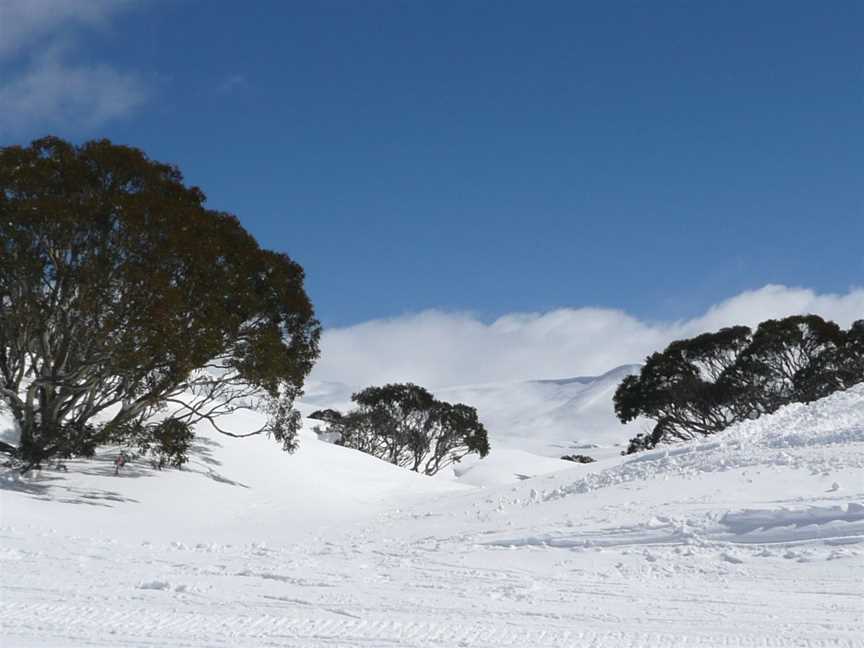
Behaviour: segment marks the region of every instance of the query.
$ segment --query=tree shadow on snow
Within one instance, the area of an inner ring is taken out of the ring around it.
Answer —
[[[213,448],[222,448],[222,444],[215,440],[205,437],[196,436],[193,443],[190,447],[189,454],[190,462],[184,466],[184,470],[202,475],[211,479],[219,483],[246,488],[250,487],[247,485],[229,478],[214,469],[213,466],[222,466],[221,462],[213,457]]]
[[[22,476],[18,469],[4,469],[0,474],[0,490],[20,493],[39,500],[107,507],[117,504],[138,501],[112,489],[83,488],[72,485],[66,477],[76,474],[105,478],[122,479],[149,477],[158,477],[162,472],[151,466],[146,457],[127,461],[115,476],[115,461],[119,452],[116,448],[98,452],[93,458],[67,460],[58,466],[48,466]],[[189,452],[189,462],[183,466],[182,471],[200,475],[219,483],[237,487],[250,488],[247,484],[231,479],[213,468],[222,464],[213,455],[214,449],[222,447],[219,442],[209,438],[196,436]],[[164,472],[176,470],[168,467]]]
[[[72,504],[80,504],[94,506],[110,507],[115,503],[138,503],[138,500],[125,496],[120,493],[114,491],[91,489],[81,489],[67,486],[66,490],[70,497],[47,497],[41,499],[52,499],[60,502]]]
[[[189,472],[196,472],[209,478],[216,482],[223,483],[228,485],[241,487],[247,489],[251,487],[241,482],[233,480],[211,469],[205,469],[205,471],[192,470]]]
[[[63,474],[45,475],[41,470],[30,476],[22,476],[17,469],[9,469],[0,473],[0,490],[20,493],[42,501],[53,501],[65,503],[109,507],[114,503],[139,502],[116,491],[102,489],[82,488],[70,485]]]
[[[196,436],[190,447],[189,452],[190,458],[194,458],[204,463],[217,466],[222,464],[213,457],[213,448],[221,448],[222,444],[212,439]]]
[[[117,452],[102,452],[83,462],[77,462],[73,470],[80,474],[105,477],[115,477],[115,463]],[[150,477],[154,476],[154,470],[147,466],[144,459],[133,461],[127,461],[116,476],[124,478],[133,478]]]
[[[59,481],[63,478],[59,476],[42,476],[35,478],[23,477],[17,469],[4,469],[0,475],[0,490],[21,493],[38,497],[44,497],[53,485],[47,482]]]

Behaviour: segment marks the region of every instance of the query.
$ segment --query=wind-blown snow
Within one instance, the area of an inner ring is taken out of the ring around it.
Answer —
[[[810,405],[791,405],[770,416],[740,424],[708,440],[626,457],[615,456],[553,472],[521,468],[539,460],[560,463],[513,447],[488,462],[459,467],[461,478],[423,478],[305,434],[300,452],[286,456],[268,439],[231,440],[201,429],[191,469],[158,473],[140,463],[114,478],[110,453],[26,478],[3,475],[0,557],[0,614],[4,646],[586,646],[863,646],[864,629],[864,389],[864,384]]]

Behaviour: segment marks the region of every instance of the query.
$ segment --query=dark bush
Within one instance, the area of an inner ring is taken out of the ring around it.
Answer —
[[[582,464],[591,463],[595,462],[596,460],[590,456],[578,454],[572,455],[565,455],[561,456],[561,459],[564,460]]]

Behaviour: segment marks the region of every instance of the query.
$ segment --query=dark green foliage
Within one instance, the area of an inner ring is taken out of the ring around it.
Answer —
[[[479,420],[475,409],[463,404],[451,404],[437,400],[424,388],[410,384],[389,384],[382,387],[370,387],[351,396],[357,407],[346,414],[327,415],[331,425],[330,431],[338,434],[338,444],[368,453],[394,464],[430,475],[472,453],[486,456],[490,450],[486,430]]]
[[[155,467],[161,469],[167,466],[179,468],[188,461],[188,454],[194,437],[194,433],[186,422],[175,419],[166,419],[151,428],[147,433],[140,436],[139,451],[144,454],[149,454]]]
[[[33,467],[40,468],[43,463],[55,457],[67,458],[75,456],[89,458],[94,456],[98,442],[105,439],[96,427],[90,424],[76,425],[66,423],[46,426],[42,429],[41,442],[51,444],[46,447],[34,441],[32,437],[22,436],[21,443],[15,451],[16,456],[27,457],[27,467]]]
[[[712,434],[735,422],[769,413],[790,402],[808,402],[864,381],[864,321],[855,322],[847,333],[834,323],[812,314],[762,322],[754,333],[742,325],[671,343],[663,352],[648,357],[638,376],[627,376],[615,391],[614,402],[616,416],[625,423],[644,415],[656,422],[650,434],[641,434],[630,440],[626,454],[652,448],[661,442]]]
[[[596,460],[590,456],[578,454],[572,455],[565,455],[561,456],[561,459],[564,460],[582,464],[591,463],[595,462]]]
[[[819,381],[828,360],[843,343],[844,334],[838,325],[814,315],[788,317],[780,320],[768,320],[760,324],[747,347],[742,352],[729,376],[729,381],[738,391],[741,402],[745,403],[751,414],[760,414],[774,411],[781,406],[790,402],[807,400],[807,392],[814,392],[813,383]]]
[[[653,448],[655,444],[652,442],[651,435],[648,435],[640,433],[629,440],[626,450],[621,452],[622,455],[632,454]]]
[[[797,373],[794,378],[794,388],[799,399],[804,402],[809,402],[846,388],[864,380],[864,320],[855,321],[847,332],[841,332],[841,340],[820,354],[803,370]]]
[[[674,341],[661,353],[655,353],[648,357],[639,375],[627,376],[618,388],[614,398],[615,411],[621,422],[628,422],[640,416],[651,418],[658,422],[665,438],[689,439],[698,434],[709,434],[724,428],[735,419],[735,413],[730,396],[735,389],[725,378],[746,344],[751,331],[746,327],[732,327],[686,340]],[[637,446],[653,447],[655,434],[635,442]]]
[[[232,215],[205,209],[202,191],[184,185],[178,168],[149,160],[141,151],[100,140],[77,147],[51,136],[29,146],[0,148],[0,394],[22,429],[21,458],[30,463],[51,456],[77,454],[113,436],[125,426],[146,428],[146,421],[166,405],[177,411],[171,416],[190,425],[205,418],[216,426],[219,415],[245,408],[265,409],[272,417],[262,429],[290,447],[299,422],[290,410],[318,354],[319,327],[303,285],[303,269],[284,254],[263,250]]]
[[[423,472],[430,475],[437,473],[440,469],[460,460],[467,454],[473,453],[483,457],[487,456],[490,450],[487,431],[478,418],[476,409],[462,403],[452,404],[439,401],[435,407],[434,426],[430,435],[429,452],[423,459],[422,468]]]

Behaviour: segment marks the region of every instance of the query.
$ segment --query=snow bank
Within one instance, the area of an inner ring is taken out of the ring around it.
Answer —
[[[156,471],[143,459],[128,463],[117,477],[112,463],[117,452],[105,448],[92,460],[67,461],[67,472],[46,469],[27,479],[8,469],[0,476],[3,524],[37,523],[61,532],[74,533],[82,527],[99,536],[149,539],[244,540],[252,536],[257,540],[287,540],[300,534],[363,519],[387,507],[425,495],[460,489],[458,485],[429,479],[361,453],[319,441],[313,432],[301,431],[301,447],[295,454],[284,453],[276,442],[265,437],[237,439],[221,435],[205,424],[197,429],[189,463],[181,470]],[[253,429],[262,422],[247,412],[228,423],[230,430]]]

